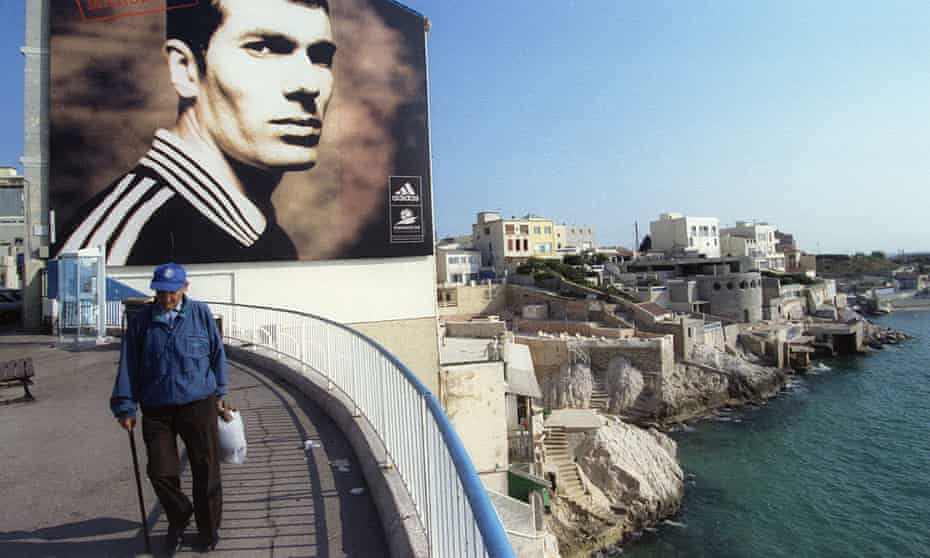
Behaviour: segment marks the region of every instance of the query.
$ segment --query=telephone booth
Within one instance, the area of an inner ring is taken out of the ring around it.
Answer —
[[[72,252],[61,253],[58,257],[58,287],[59,309],[58,314],[60,338],[72,337],[76,342],[103,338],[106,334],[105,314],[106,302],[106,283],[105,250],[101,247],[94,247]]]

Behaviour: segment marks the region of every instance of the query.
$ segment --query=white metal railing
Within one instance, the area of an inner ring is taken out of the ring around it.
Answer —
[[[434,395],[393,355],[363,334],[325,318],[288,310],[222,303],[209,303],[214,313],[221,318],[224,339],[244,345],[253,344],[289,359],[305,374],[317,374],[346,395],[377,432],[408,491],[427,534],[431,558],[503,557],[512,558],[514,553],[500,520],[462,444]]]

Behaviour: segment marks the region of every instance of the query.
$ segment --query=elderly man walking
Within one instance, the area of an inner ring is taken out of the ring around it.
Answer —
[[[217,417],[224,411],[227,379],[226,360],[221,338],[209,307],[185,296],[189,285],[184,267],[168,262],[154,269],[151,287],[156,293],[155,302],[132,317],[123,338],[118,372],[110,401],[111,410],[123,428],[132,431],[136,421],[137,405],[141,406],[143,435],[148,455],[147,471],[159,501],[169,520],[167,547],[172,553],[180,547],[183,533],[193,514],[199,533],[198,544],[202,550],[211,550],[217,545],[222,503]],[[181,489],[177,439],[179,435],[186,446],[193,479],[193,505]]]

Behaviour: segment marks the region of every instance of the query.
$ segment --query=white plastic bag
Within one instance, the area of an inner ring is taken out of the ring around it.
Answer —
[[[226,422],[222,417],[218,417],[219,437],[219,442],[221,458],[224,463],[237,464],[245,464],[247,453],[247,446],[242,418],[238,411],[229,411],[233,418],[230,422]]]

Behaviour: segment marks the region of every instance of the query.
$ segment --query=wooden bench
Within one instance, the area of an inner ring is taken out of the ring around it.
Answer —
[[[34,383],[32,379],[35,376],[32,358],[27,357],[0,362],[0,387],[5,387],[19,383],[24,389],[25,393],[23,397],[11,400],[3,400],[4,404],[21,401],[34,401],[35,399],[29,389],[29,385]]]

